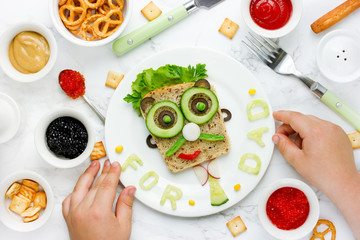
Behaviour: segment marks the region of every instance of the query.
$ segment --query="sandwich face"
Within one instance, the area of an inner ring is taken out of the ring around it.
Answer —
[[[214,88],[205,80],[207,84],[207,87],[197,86],[192,83],[186,83],[168,86],[154,90],[145,95],[142,102],[141,113],[152,136],[169,170],[174,173],[179,172],[225,154],[230,150],[230,141],[226,131],[224,120],[217,99]],[[193,141],[188,141],[184,139],[182,129],[189,123],[196,123],[200,129],[200,133],[215,136],[216,141],[200,137]],[[183,144],[173,153],[169,155],[169,151],[174,145],[183,140]],[[180,158],[179,155],[192,155],[196,152],[201,152],[193,159],[188,159]],[[196,109],[196,103],[201,105],[200,111]]]

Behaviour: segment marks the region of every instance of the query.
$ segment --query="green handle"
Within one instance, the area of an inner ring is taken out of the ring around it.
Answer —
[[[323,96],[321,97],[321,101],[324,103],[341,116],[353,126],[354,126],[357,131],[360,131],[360,114],[356,112],[350,107],[346,104],[340,99],[334,95],[331,91],[327,90]]]
[[[154,36],[188,16],[189,14],[183,5],[180,6],[148,23],[131,33],[127,35],[116,40],[113,44],[113,50],[116,54],[121,55],[131,50],[144,42],[150,38]]]

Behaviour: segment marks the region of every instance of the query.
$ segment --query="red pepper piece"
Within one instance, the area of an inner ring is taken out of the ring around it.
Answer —
[[[180,158],[186,160],[193,160],[202,152],[199,150],[195,152],[192,154],[187,154],[181,153],[177,156]]]

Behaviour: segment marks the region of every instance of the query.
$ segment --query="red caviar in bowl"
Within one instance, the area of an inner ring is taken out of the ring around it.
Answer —
[[[64,92],[70,97],[74,99],[75,99],[85,94],[85,80],[83,76],[83,75],[76,71],[67,69],[60,72],[59,77],[59,83]]]
[[[285,230],[290,230],[295,229],[299,227],[304,224],[309,215],[310,207],[308,200],[304,193],[300,190],[296,188],[290,187],[284,187],[279,189],[272,193],[267,202],[266,207],[266,211],[267,215],[273,224],[280,229]]]

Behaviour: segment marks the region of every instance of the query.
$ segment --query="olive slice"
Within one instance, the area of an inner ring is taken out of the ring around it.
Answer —
[[[205,79],[200,79],[196,81],[194,85],[194,87],[203,87],[209,89],[210,89],[210,83]]]
[[[152,142],[154,141],[151,135],[148,135],[147,140],[146,138],[146,142],[149,148],[157,148],[157,145],[154,143]]]
[[[203,98],[198,98],[194,100],[193,100],[191,104],[191,109],[197,114],[201,114],[207,111],[209,107],[209,105],[207,101]],[[199,110],[198,105],[199,103],[203,103],[205,105],[203,110]]]
[[[141,102],[140,106],[143,112],[145,112],[148,106],[148,105],[152,105],[154,103],[155,99],[151,97],[145,97],[147,98],[143,98]]]
[[[161,111],[158,117],[158,120],[159,124],[165,128],[168,128],[172,126],[175,121],[175,117],[173,113],[167,110],[162,110],[164,111]],[[166,121],[166,117],[167,117],[171,120],[170,121]]]
[[[224,116],[224,121],[226,122],[230,120],[231,120],[232,116],[231,112],[227,109],[221,109],[221,112],[227,115],[226,116],[225,118]]]

